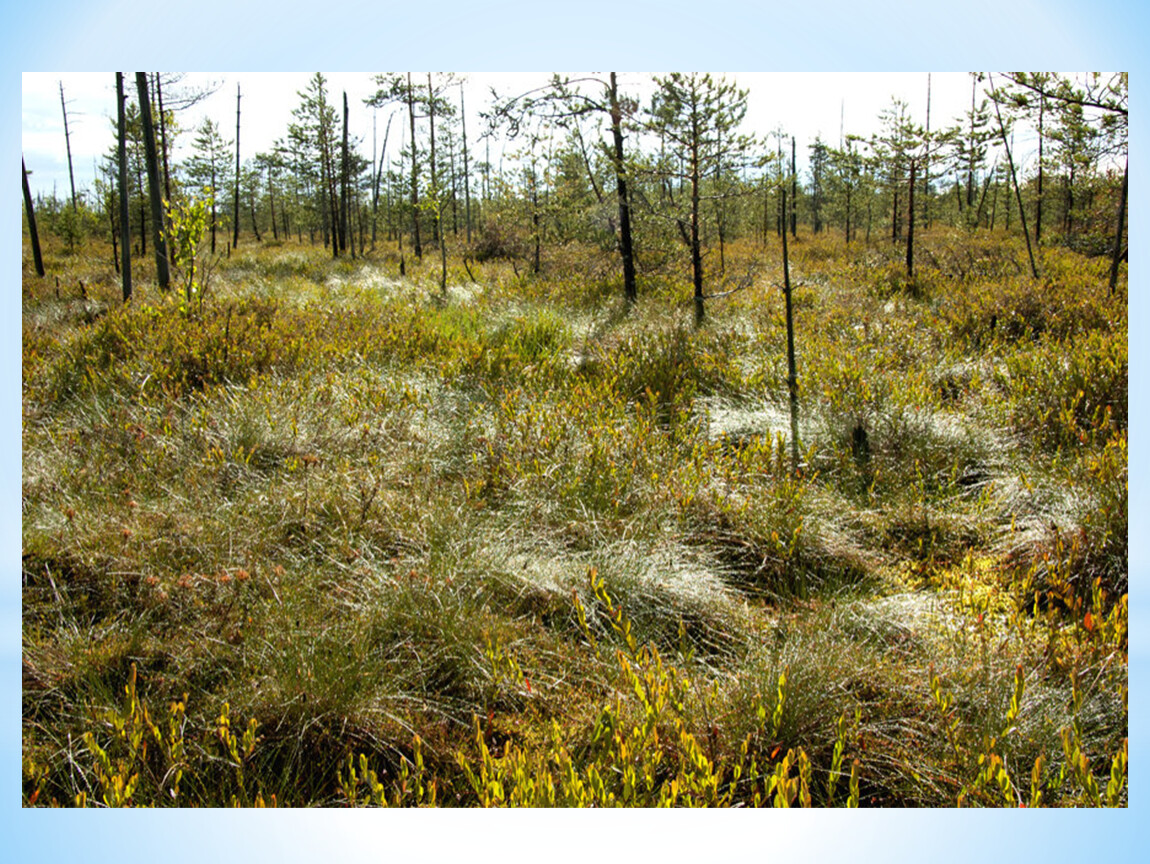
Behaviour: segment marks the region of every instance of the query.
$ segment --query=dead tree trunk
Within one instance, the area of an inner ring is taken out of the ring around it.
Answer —
[[[130,252],[130,237],[127,160],[126,145],[125,99],[122,73],[116,72],[118,127],[118,177],[121,245],[120,252],[122,258],[121,269],[122,292],[124,303],[130,299],[132,291]]]
[[[349,113],[346,90],[343,94],[343,123],[340,162],[340,174],[338,239],[340,252],[346,251],[349,227],[348,223],[349,195],[348,184],[349,180],[348,143],[348,119]]]
[[[795,353],[792,299],[792,292],[789,274],[789,263],[786,230],[782,235],[785,310],[787,337],[788,386],[790,410],[792,471],[797,474],[799,467],[799,414],[797,368]],[[782,197],[785,208],[786,192],[783,188]]]
[[[35,218],[32,198],[27,178],[28,173],[22,156],[22,182],[24,202],[25,205],[34,262],[38,276],[43,277],[45,273]]]
[[[145,148],[145,158],[148,181],[153,240],[157,272],[157,281],[160,289],[165,292],[170,286],[170,276],[163,217],[164,208],[161,194],[156,143],[148,89],[147,73],[137,71],[136,78]]]
[[[168,144],[166,134],[166,119],[163,107],[160,72],[155,72],[154,77],[156,90],[157,108],[159,115],[160,148],[164,195],[164,199],[169,205],[172,200],[168,156]],[[175,262],[175,250],[174,245],[169,247],[169,261],[172,266]],[[170,227],[165,208],[165,231]]]
[[[1125,224],[1128,193],[1128,157],[1127,157],[1122,184],[1117,228],[1112,253],[1112,260],[1109,278],[1109,291],[1112,296],[1116,291],[1119,267],[1119,263],[1123,256],[1122,252],[1123,246],[1122,242]]]
[[[912,159],[910,163],[910,176],[908,192],[908,225],[906,259],[907,277],[912,280],[914,275],[913,263],[915,216],[915,194],[916,162]]]
[[[791,198],[789,212],[790,230],[793,238],[797,239],[797,183],[796,150],[796,139],[792,135],[791,172]]]
[[[412,165],[411,178],[411,199],[413,223],[413,245],[417,259],[422,259],[422,246],[420,234],[419,206],[418,197],[418,183],[417,179],[418,171],[416,149],[414,92],[410,72],[408,74],[407,100],[408,104],[411,137],[411,161]]]
[[[240,108],[241,96],[240,85],[237,83],[237,106],[236,137],[236,160],[233,205],[233,235],[232,248],[238,247],[239,227],[240,222],[239,203],[240,181],[241,172],[240,151]]]
[[[621,125],[621,109],[618,99],[616,80],[616,75],[613,71],[610,75],[610,101],[614,157],[613,161],[616,178],[620,232],[619,242],[624,274],[624,291],[627,304],[632,305],[637,301],[637,292],[633,250],[630,211],[624,162],[623,141]]]
[[[467,242],[470,246],[472,240],[471,233],[472,228],[471,205],[469,186],[469,171],[466,126],[466,118],[464,104],[463,86],[461,82],[460,87],[460,114],[462,126],[462,146],[463,170],[465,201],[465,213]]]
[[[59,85],[64,127],[69,173],[71,193],[71,199],[73,211],[77,212],[78,206],[74,178],[73,164],[70,146],[70,140],[66,104],[62,82],[62,80]]]
[[[1020,218],[1028,253],[1029,261],[1033,277],[1037,280],[1039,276],[1032,249],[1029,231],[1027,225],[1025,209],[1023,204],[1011,153],[998,103],[995,100],[995,110],[1015,192],[1020,214]]]

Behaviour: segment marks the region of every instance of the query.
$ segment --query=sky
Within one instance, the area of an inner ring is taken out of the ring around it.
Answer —
[[[1131,72],[1136,99],[1150,66],[1144,38],[1150,31],[1150,6],[1142,0],[813,0],[779,3],[751,0],[584,0],[575,5],[532,0],[438,0],[433,4],[346,0],[335,7],[291,0],[198,0],[193,4],[157,4],[152,0],[42,0],[4,6],[5,72],[0,78],[5,123],[0,137],[13,167],[26,131],[13,121],[23,106],[22,73],[42,71],[80,97],[77,71],[128,68],[279,70],[300,69],[440,68],[478,71],[628,67],[638,69],[766,69],[845,73],[976,69],[1117,69]],[[1135,860],[1146,844],[1150,754],[1146,671],[1150,664],[1146,545],[1147,527],[1146,353],[1138,339],[1130,345],[1131,808],[1123,812],[930,812],[532,813],[168,812],[90,813],[23,811],[16,779],[20,752],[20,510],[20,207],[0,210],[5,286],[0,305],[0,485],[0,772],[7,780],[0,810],[0,832],[11,860],[152,862],[265,861],[283,864],[341,859],[425,862],[583,861],[592,856],[709,860],[725,853],[808,861],[915,862]],[[1136,106],[1131,135],[1131,247],[1150,248],[1146,218],[1145,123]],[[1137,256],[1131,273],[1130,316],[1135,333],[1150,328],[1144,267]],[[837,138],[836,97],[831,96],[829,115],[815,122]],[[852,100],[846,106],[848,126],[868,112]],[[82,122],[98,127],[105,107],[96,107]],[[923,99],[919,83],[907,101]]]
[[[764,137],[780,128],[797,138],[800,165],[805,164],[807,148],[819,134],[824,142],[837,147],[841,130],[866,137],[880,130],[880,114],[896,97],[907,103],[913,121],[925,126],[929,82],[932,129],[954,124],[970,107],[972,80],[967,72],[861,73],[805,73],[718,72],[748,91],[748,109],[742,130]],[[114,73],[25,72],[22,76],[21,143],[33,194],[68,196],[67,148],[70,144],[78,191],[91,186],[96,163],[114,144],[112,126],[115,109]],[[176,160],[188,157],[195,129],[206,116],[216,121],[225,137],[234,140],[237,84],[241,92],[241,157],[269,150],[277,138],[282,138],[313,72],[187,74],[180,85],[188,89],[216,89],[210,97],[177,117],[184,134],[177,137]],[[339,105],[343,91],[348,94],[350,133],[366,156],[371,153],[374,116],[377,146],[382,146],[391,105],[375,112],[363,102],[377,90],[373,73],[324,73],[330,101]],[[519,73],[471,73],[456,68],[463,80],[471,153],[483,157],[478,138],[485,127],[479,115],[490,106],[492,87],[503,97],[518,94],[547,84],[553,72]],[[653,90],[651,74],[622,72],[617,74],[621,91],[646,105]],[[405,115],[397,111],[389,141],[389,153],[397,153]],[[68,137],[66,145],[60,90],[62,84],[68,111]],[[135,99],[134,73],[125,73],[125,86]],[[503,139],[492,143],[492,162],[498,161]],[[426,73],[415,73],[415,84],[426,82]],[[560,72],[573,78],[594,73]],[[1021,134],[1020,149],[1026,145],[1026,134]],[[449,96],[458,102],[458,90]]]

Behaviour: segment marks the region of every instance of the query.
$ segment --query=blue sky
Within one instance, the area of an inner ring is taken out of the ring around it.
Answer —
[[[493,71],[592,68],[829,71],[934,71],[1000,68],[1128,70],[1140,93],[1150,6],[1134,0],[972,0],[947,4],[923,0],[790,0],[786,3],[664,0],[585,0],[570,4],[496,0],[478,4],[449,0],[429,4],[352,0],[337,4],[220,0],[168,5],[142,0],[44,0],[5,7],[4,146],[13,166],[20,146],[21,73],[105,70],[112,67],[257,71],[430,68]],[[430,813],[424,814],[280,813],[93,813],[22,811],[19,786],[19,504],[20,460],[19,207],[0,215],[8,283],[4,296],[6,336],[0,340],[0,481],[3,485],[0,557],[0,766],[9,790],[0,807],[0,825],[11,860],[224,861],[313,861],[349,856],[405,861],[583,860],[606,855],[616,843],[628,853],[679,860],[714,858],[722,850],[817,860],[848,855],[851,861],[1130,860],[1145,838],[1147,668],[1146,553],[1141,530],[1146,524],[1146,419],[1140,404],[1146,357],[1138,341],[1130,345],[1131,377],[1131,809],[1117,813],[734,813],[722,814]],[[1148,248],[1144,231],[1143,117],[1136,115],[1131,136],[1131,247]],[[1142,264],[1136,255],[1129,312],[1136,332],[1146,316]]]

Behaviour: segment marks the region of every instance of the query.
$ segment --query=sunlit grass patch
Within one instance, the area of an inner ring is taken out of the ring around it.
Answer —
[[[928,233],[928,291],[874,289],[896,260],[879,247],[814,237],[796,246],[800,461],[792,464],[782,303],[773,264],[747,289],[711,304],[705,325],[694,328],[686,285],[651,272],[638,305],[628,311],[603,260],[581,272],[568,249],[534,277],[500,259],[456,268],[445,299],[420,264],[400,278],[392,258],[340,262],[295,244],[233,251],[201,313],[145,292],[123,308],[110,281],[91,283],[88,302],[41,284],[25,298],[22,480],[25,803],[242,804],[430,803],[447,804],[765,803],[963,805],[1125,803],[1128,488],[1125,305],[1081,295],[1099,268],[1051,251],[1051,286],[1033,285],[1013,271],[1019,249]],[[731,274],[760,251],[747,242],[729,249]]]

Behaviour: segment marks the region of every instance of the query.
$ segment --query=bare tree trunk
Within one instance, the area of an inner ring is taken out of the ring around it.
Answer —
[[[848,174],[845,185],[845,222],[844,226],[845,242],[849,247],[852,237],[851,228],[852,206],[852,183],[849,174],[850,169],[848,165]]]
[[[453,136],[449,141],[450,145],[449,154],[450,185],[451,195],[452,217],[452,235],[458,237],[458,175],[456,170],[455,153],[455,141]]]
[[[126,138],[125,99],[122,73],[116,72],[118,131],[118,176],[122,264],[121,269],[122,292],[124,303],[130,299],[132,291],[130,252],[130,237]]]
[[[1041,236],[1043,201],[1043,184],[1044,178],[1043,161],[1043,141],[1044,135],[1043,131],[1044,119],[1045,97],[1039,95],[1038,146],[1037,188],[1034,241],[1036,246],[1041,246]]]
[[[791,197],[789,215],[791,236],[797,239],[797,180],[796,157],[796,139],[792,135],[791,174]]]
[[[439,248],[441,260],[441,268],[440,283],[441,293],[445,298],[447,293],[446,280],[446,240],[442,224],[442,211],[443,203],[438,180],[436,156],[435,122],[435,94],[432,83],[432,74],[428,72],[428,104],[429,122],[431,191],[433,206],[433,237]]]
[[[273,234],[273,240],[278,240],[278,232],[276,222],[276,213],[274,203],[274,192],[271,166],[267,170],[267,185],[270,213],[270,221]]]
[[[699,189],[700,131],[696,122],[691,141],[691,182],[692,186],[690,236],[690,246],[694,292],[695,314],[695,323],[698,328],[705,319],[705,303],[703,289],[703,273],[699,229],[699,214],[700,194]]]
[[[348,184],[349,180],[348,143],[348,103],[346,90],[343,94],[343,129],[340,162],[339,220],[338,233],[339,248],[342,253],[347,249],[349,195]]]
[[[1011,153],[998,103],[994,102],[1001,135],[1006,154],[1019,209],[1022,228],[1026,242],[1029,260],[1033,277],[1037,280],[1039,276],[1032,249],[1030,237],[1027,227],[1025,209],[1023,204]],[[993,87],[993,76],[991,82]]]
[[[925,145],[923,163],[924,172],[923,183],[924,228],[929,231],[931,226],[930,207],[930,126],[931,100],[931,74],[928,73],[927,99],[925,133]]]
[[[385,135],[382,149],[379,155],[378,168],[374,171],[373,186],[372,211],[372,226],[371,235],[372,249],[374,250],[377,237],[377,225],[378,205],[380,193],[380,187],[386,155],[391,122],[394,115],[389,115],[388,123],[385,129]],[[375,154],[374,129],[374,119],[373,122],[373,159]]]
[[[233,233],[232,248],[238,247],[240,217],[239,210],[239,192],[241,167],[240,156],[240,103],[241,97],[240,86],[237,82],[236,158],[233,206]]]
[[[464,94],[462,82],[460,85],[460,101],[461,105],[460,112],[462,126],[463,158],[463,169],[465,200],[466,235],[469,246],[471,242],[472,219],[471,214],[471,203],[469,187],[469,168],[466,129],[466,117],[464,105]]]
[[[412,164],[411,179],[411,199],[413,223],[413,246],[417,259],[422,259],[422,247],[420,232],[418,193],[415,123],[414,93],[410,73],[408,73],[408,82],[407,97],[411,137],[411,160]]]
[[[610,100],[614,164],[616,182],[620,228],[619,245],[623,268],[625,298],[628,305],[633,305],[637,300],[637,292],[630,210],[624,159],[622,128],[622,114],[617,92],[616,73],[610,72]]]
[[[258,176],[253,178],[249,194],[249,208],[253,232],[257,243],[262,242],[262,238],[259,231],[256,212],[255,203],[256,194],[258,187]]]
[[[974,176],[976,143],[975,134],[975,124],[977,80],[976,78],[972,80],[972,88],[970,122],[971,126],[968,153],[966,192],[966,198],[965,203],[968,210],[973,207],[974,199]]]
[[[213,191],[211,203],[210,244],[211,255],[215,255],[216,251],[216,237],[218,217],[215,191],[217,188],[216,155],[214,151],[211,154],[210,168],[211,172],[211,186]]]
[[[786,231],[782,236],[785,312],[787,336],[788,387],[790,410],[792,471],[797,474],[799,467],[799,414],[797,368],[795,353],[792,299],[792,292],[789,274],[789,264]],[[785,206],[786,193],[784,188],[782,194]]]
[[[340,211],[334,161],[334,156],[332,143],[326,135],[321,135],[320,139],[322,180],[324,187],[322,191],[325,201],[325,218],[329,221],[331,249],[334,258],[338,258],[340,250],[339,232]]]
[[[38,275],[42,278],[45,274],[34,211],[33,202],[27,178],[28,173],[22,156],[22,182],[23,194],[35,267]]]
[[[913,261],[915,217],[915,197],[916,161],[912,159],[910,165],[910,176],[908,194],[908,225],[906,259],[907,277],[912,280],[914,275]]]
[[[147,207],[146,197],[143,192],[144,188],[144,182],[141,173],[140,160],[136,160],[135,171],[137,183],[137,188],[141,190],[140,195],[139,221],[140,229],[139,233],[140,239],[140,246],[139,255],[144,257],[147,253],[147,217],[146,213]]]
[[[1117,228],[1112,253],[1112,261],[1109,279],[1109,290],[1112,296],[1116,291],[1119,268],[1119,263],[1123,256],[1123,246],[1122,242],[1124,230],[1128,195],[1128,156],[1127,156],[1122,185]]]
[[[540,271],[540,246],[541,242],[540,221],[540,215],[537,178],[537,166],[535,148],[537,142],[533,139],[529,168],[527,176],[530,196],[530,213],[532,228],[532,238],[533,250],[531,271],[533,275],[538,275]]]
[[[72,207],[74,212],[78,211],[77,197],[75,187],[72,156],[70,148],[70,140],[66,104],[62,82],[60,80],[59,85],[64,127],[70,182]]]
[[[157,271],[157,281],[161,290],[166,291],[170,286],[169,262],[163,228],[164,223],[155,135],[148,90],[147,73],[137,71],[136,76],[144,141],[151,213],[153,240]]]
[[[163,107],[160,72],[155,72],[154,77],[157,100],[157,107],[159,114],[160,148],[162,173],[164,190],[164,199],[168,207],[172,201],[168,157],[168,145],[166,135],[166,120]],[[175,260],[175,250],[174,245],[168,248],[170,264],[174,266]],[[165,206],[165,231],[170,228],[170,220]]]
[[[429,154],[431,185],[431,191],[433,203],[433,240],[438,244],[442,244],[442,234],[441,215],[442,203],[438,181],[436,155],[435,122],[435,95],[432,85],[432,77],[429,71],[428,76],[428,101],[430,152]],[[445,282],[441,286],[445,291]]]
[[[120,276],[119,241],[118,234],[118,227],[116,219],[116,197],[109,195],[106,200],[106,212],[109,219],[110,238],[112,246],[114,270],[117,277]]]

